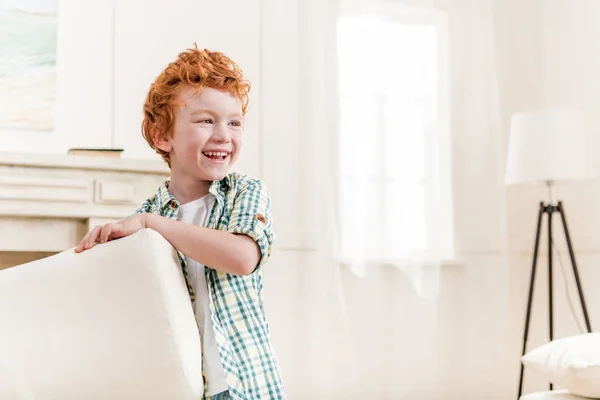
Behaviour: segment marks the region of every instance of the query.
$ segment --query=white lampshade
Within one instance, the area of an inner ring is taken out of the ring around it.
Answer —
[[[589,142],[581,114],[575,110],[561,109],[548,109],[544,110],[515,114],[512,118],[505,181],[507,185],[530,182],[561,181],[590,179],[596,176],[595,166],[592,161]]]

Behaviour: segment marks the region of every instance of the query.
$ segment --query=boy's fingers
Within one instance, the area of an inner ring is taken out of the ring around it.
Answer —
[[[104,226],[100,235],[100,243],[105,243],[111,240],[116,239],[121,237],[123,229],[122,224],[118,223],[111,223],[113,224],[108,224]]]
[[[84,238],[78,247],[79,247],[81,251],[92,248],[101,231],[101,226],[97,226],[91,230]]]
[[[111,234],[111,238],[114,239],[120,238],[124,236],[124,228],[123,224],[119,223],[113,227]]]
[[[108,241],[109,237],[112,232],[112,225],[114,224],[106,224],[102,229],[100,234],[100,238],[99,242],[101,243],[105,243]]]
[[[108,241],[122,236],[122,226],[116,222],[111,224],[107,224],[103,226],[97,226],[92,229],[80,242],[75,249],[75,252],[78,253],[93,247],[98,243],[105,243]]]
[[[75,250],[76,253],[78,253],[84,250],[85,250],[87,244],[88,238],[91,232],[88,232],[76,247]]]
[[[85,250],[87,242],[87,235],[85,236],[76,248],[76,252],[80,252],[84,250]]]
[[[98,243],[105,243],[111,240],[119,238],[124,236],[124,226],[120,223],[110,223],[103,226],[97,226],[92,229],[80,242],[75,249],[75,252],[78,253],[93,247]]]

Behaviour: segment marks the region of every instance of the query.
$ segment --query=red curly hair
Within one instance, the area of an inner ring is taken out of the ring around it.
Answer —
[[[144,118],[142,124],[142,135],[148,143],[163,159],[170,167],[170,161],[168,153],[156,147],[154,140],[155,134],[164,139],[169,139],[173,137],[174,131],[175,113],[178,106],[177,97],[182,87],[189,86],[196,88],[198,93],[204,87],[227,91],[240,100],[242,107],[242,115],[246,114],[249,101],[248,96],[250,89],[250,83],[243,78],[242,70],[229,58],[222,53],[205,50],[199,50],[195,43],[193,48],[180,53],[175,61],[169,64],[160,74],[151,85],[144,104]]]

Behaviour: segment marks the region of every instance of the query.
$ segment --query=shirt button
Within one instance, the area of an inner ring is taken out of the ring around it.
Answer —
[[[170,206],[170,208],[175,209],[177,206],[177,202],[175,200],[171,200],[169,204]]]

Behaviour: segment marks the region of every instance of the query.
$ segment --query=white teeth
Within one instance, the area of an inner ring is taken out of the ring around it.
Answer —
[[[226,152],[204,152],[205,155],[211,157],[225,157],[229,154]]]

